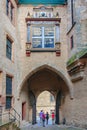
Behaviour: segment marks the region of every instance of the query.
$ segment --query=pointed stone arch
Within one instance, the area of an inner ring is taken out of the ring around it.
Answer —
[[[23,80],[21,84],[18,88],[18,99],[20,96],[22,88],[27,80],[33,75],[37,72],[43,69],[48,69],[52,71],[62,78],[67,86],[69,90],[70,98],[73,99],[74,98],[73,89],[73,85],[69,78],[67,73],[63,73],[65,72],[56,66],[53,66],[45,64],[43,65],[35,68],[27,75],[26,76],[24,80]]]

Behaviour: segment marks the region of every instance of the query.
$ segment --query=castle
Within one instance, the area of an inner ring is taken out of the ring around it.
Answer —
[[[50,1],[42,0],[33,1],[27,0],[1,0],[0,3],[0,106],[4,107],[4,112],[8,111],[12,106],[21,116],[21,121],[23,120],[31,122],[34,124],[36,123],[36,112],[37,98],[42,92],[47,91],[51,93],[54,97],[55,102],[56,124],[62,123],[63,118],[67,119],[66,120],[66,124],[71,124],[75,126],[79,126],[85,128],[87,127],[87,0],[54,0]],[[48,104],[44,93],[44,98],[43,103]]]

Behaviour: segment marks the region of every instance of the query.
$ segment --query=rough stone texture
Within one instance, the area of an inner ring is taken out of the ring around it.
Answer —
[[[77,1],[74,1],[74,12],[75,16],[74,19],[76,23],[69,33],[68,34],[68,39],[69,43],[68,41],[69,47],[69,57],[70,57],[75,53],[79,51],[79,49],[81,49],[85,47],[87,47],[87,32],[86,34],[87,30],[87,1],[85,0],[83,1],[81,0]],[[84,75],[83,79],[74,83],[74,98],[70,103],[72,105],[72,109],[71,109],[72,111],[70,115],[70,113],[68,114],[72,117],[70,121],[71,122],[73,123],[71,124],[78,126],[78,125],[82,127],[86,127],[87,129],[87,122],[86,124],[87,117],[84,115],[87,115],[87,113],[85,109],[87,108],[86,102],[87,98],[86,94],[87,88],[87,77],[86,79],[87,71],[87,64],[86,66],[84,71]],[[68,5],[68,30],[72,27],[71,22],[71,12],[70,1],[67,2],[69,2]],[[70,48],[70,38],[73,34],[74,38],[74,47],[71,51]],[[69,104],[69,101],[67,99],[66,103]],[[87,61],[85,62],[87,63]],[[69,120],[68,121],[69,123]]]
[[[62,95],[62,99],[60,109],[60,123],[62,123],[62,119],[65,117],[66,118],[66,122],[67,124],[78,125],[82,127],[87,127],[87,121],[86,123],[87,117],[87,110],[86,112],[87,107],[86,103],[87,99],[87,66],[85,67],[84,76],[83,80],[77,82],[72,84],[69,78],[66,68],[66,64],[69,54],[69,57],[74,54],[77,50],[77,49],[82,47],[82,46],[87,44],[87,34],[85,33],[87,30],[87,10],[86,8],[87,2],[86,0],[83,2],[82,0],[76,1],[74,1],[74,16],[76,24],[75,25],[72,30],[68,33],[68,38],[67,35],[67,31],[69,31],[71,27],[71,23],[70,2],[69,0],[68,6],[63,6],[53,7],[54,13],[55,15],[58,10],[59,16],[60,19],[61,17],[60,29],[60,33],[61,51],[61,56],[57,58],[55,52],[31,52],[31,53],[30,57],[26,57],[26,50],[25,46],[27,41],[27,28],[25,20],[29,11],[32,16],[33,10],[33,6],[29,5],[19,5],[18,8],[14,0],[12,0],[13,3],[15,7],[15,25],[12,24],[9,19],[6,15],[6,4],[5,0],[1,1],[0,1],[0,96],[0,102],[1,104],[3,99],[4,104],[5,106],[6,86],[6,74],[13,76],[13,90],[12,94],[13,96],[12,105],[21,115],[21,120],[22,118],[22,103],[26,102],[26,113],[25,120],[30,121],[32,120],[32,106],[30,106],[29,93],[30,87],[32,88],[31,89],[34,93],[37,100],[38,95],[42,92],[42,88],[40,92],[40,88],[40,80],[43,81],[41,84],[45,86],[43,90],[45,90],[49,89],[49,91],[56,89],[53,93],[56,99],[57,93],[60,89],[61,89],[64,95]],[[14,42],[13,43],[13,57],[11,62],[6,56],[6,36],[7,34],[11,37]],[[74,41],[75,45],[71,52],[70,47],[70,38],[73,34],[74,36]],[[44,83],[44,80],[49,80],[47,79],[51,76],[50,81]],[[44,77],[43,74],[44,76],[44,71],[48,71],[47,72],[48,77],[46,79],[46,72]],[[74,98],[72,101],[69,96],[73,97],[73,92],[74,94]],[[37,88],[35,91],[35,83]],[[68,16],[67,13],[67,8],[68,7]],[[67,22],[68,24],[68,30],[67,28]],[[41,76],[38,74],[42,74]],[[37,81],[37,77],[38,75],[38,79]],[[54,86],[55,84],[56,82],[56,86]]]
[[[2,95],[0,98],[1,102],[4,102],[5,104],[6,88],[6,74],[7,74],[13,77],[13,92],[12,90],[13,99],[15,100],[17,96],[16,95],[17,91],[18,77],[19,73],[18,69],[19,71],[18,66],[18,53],[20,49],[20,46],[18,41],[17,24],[17,6],[14,0],[12,0],[13,6],[14,4],[15,12],[15,25],[12,24],[10,20],[6,14],[6,1],[4,0],[2,1],[0,1],[0,72],[1,70],[0,77],[2,74],[2,79],[0,79],[0,91]],[[12,48],[13,46],[12,60],[9,60],[6,56],[6,38],[7,34],[13,41]],[[14,105],[12,100],[12,105],[15,106],[15,103]],[[3,105],[5,105],[4,103]]]
[[[68,49],[69,53],[68,53],[69,55],[68,56],[70,57],[75,53],[82,49],[83,48],[87,46],[87,32],[86,34],[87,26],[87,14],[86,16],[87,12],[87,2],[86,0],[82,1],[83,0],[76,1],[74,0],[73,3],[73,9],[74,7],[73,12],[73,18],[75,23],[76,23],[72,29],[71,28],[72,27],[71,12],[71,2],[72,1],[68,0],[68,29],[67,27],[68,31],[70,31],[68,34],[68,46],[69,44]],[[71,42],[70,38],[73,34],[74,40],[74,47],[71,51],[70,45],[71,47]],[[71,29],[71,31],[69,30]]]
[[[42,110],[46,113],[47,111],[51,116],[51,112],[54,111],[55,111],[55,98],[53,102],[50,100],[50,93],[47,91],[45,91],[39,95],[37,99],[37,114],[38,116],[41,110]],[[45,95],[45,96],[44,97],[44,95]]]

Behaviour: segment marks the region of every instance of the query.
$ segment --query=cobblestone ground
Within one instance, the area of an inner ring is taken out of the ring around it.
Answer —
[[[54,125],[50,125],[52,126],[39,127],[32,126],[31,129],[32,130],[84,130],[82,129],[69,126],[62,126]]]
[[[25,125],[25,126],[20,129],[23,130],[87,130],[87,129],[75,128],[77,127],[63,125],[52,125],[52,120],[50,119],[48,124],[47,126],[45,122],[45,127],[42,126],[42,122],[41,124],[39,118],[37,121],[37,124],[33,125],[29,124],[29,123]]]
[[[85,130],[83,129],[77,128],[70,126],[63,126],[53,125],[49,125],[44,127],[36,125],[29,125],[31,126],[26,126],[23,128],[20,129],[23,130]]]

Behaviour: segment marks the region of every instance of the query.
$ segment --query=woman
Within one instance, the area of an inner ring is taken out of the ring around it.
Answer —
[[[54,126],[54,123],[55,115],[53,111],[51,116],[52,118],[52,123]]]

